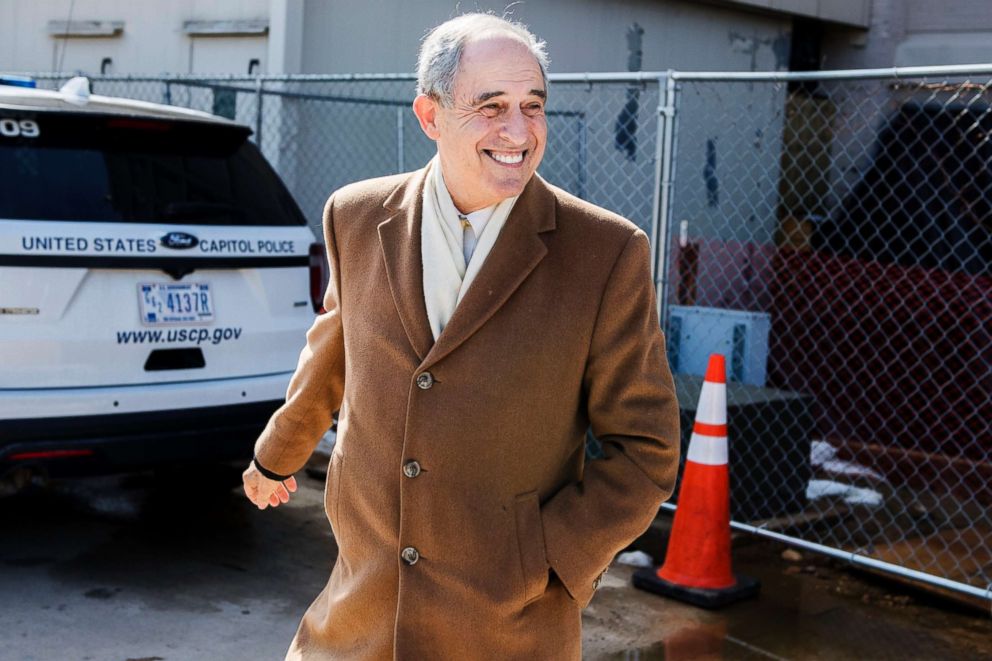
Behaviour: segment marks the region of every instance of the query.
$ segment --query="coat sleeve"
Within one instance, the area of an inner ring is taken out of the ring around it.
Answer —
[[[307,341],[289,384],[285,403],[272,416],[255,444],[255,460],[268,471],[281,475],[291,475],[302,468],[321,438],[331,426],[333,414],[340,408],[344,390],[345,370],[343,332],[340,302],[340,275],[338,253],[333,224],[333,210],[334,198],[332,194],[325,206],[323,220],[324,235],[330,276],[323,303],[326,313],[317,316],[306,337]]]
[[[588,413],[593,432],[603,444],[604,458],[587,462],[581,482],[565,486],[543,505],[542,512],[548,562],[575,601],[585,608],[592,597],[598,580],[616,554],[646,530],[657,513],[660,504],[671,495],[677,473],[680,448],[679,410],[656,309],[654,288],[650,272],[650,250],[647,236],[638,229],[629,239],[613,268],[603,294],[593,333],[584,379]]]

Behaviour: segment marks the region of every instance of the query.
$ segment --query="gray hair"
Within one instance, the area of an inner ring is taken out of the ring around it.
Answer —
[[[545,42],[540,40],[523,25],[489,13],[468,13],[449,20],[434,28],[425,36],[419,52],[417,74],[417,93],[432,97],[444,106],[451,107],[454,101],[453,96],[454,81],[465,45],[471,41],[492,36],[507,37],[518,41],[526,46],[539,64],[546,89],[549,60]]]

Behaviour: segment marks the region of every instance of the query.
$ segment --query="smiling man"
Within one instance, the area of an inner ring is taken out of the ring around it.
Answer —
[[[552,187],[536,174],[546,146],[547,57],[543,45],[523,26],[491,15],[467,13],[430,31],[421,48],[414,111],[425,134],[437,143],[437,156],[421,171],[352,184],[334,193],[325,207],[324,231],[332,274],[321,315],[312,326],[284,405],[269,422],[244,477],[247,496],[261,509],[288,501],[298,472],[340,408],[337,442],[328,469],[324,505],[340,551],[328,582],[303,617],[287,659],[580,659],[582,614],[614,555],[645,530],[673,486],[678,460],[678,410],[656,312],[647,237],[630,222]],[[605,458],[586,463],[584,435],[590,426],[603,444]]]

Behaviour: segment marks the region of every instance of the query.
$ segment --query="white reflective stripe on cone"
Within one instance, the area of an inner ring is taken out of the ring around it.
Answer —
[[[726,390],[726,385],[721,383],[704,382],[700,394],[695,420],[710,425],[725,425],[727,421]]]
[[[695,433],[691,434],[689,449],[687,455],[687,460],[698,464],[713,465],[728,465],[728,445],[727,438],[702,435]]]

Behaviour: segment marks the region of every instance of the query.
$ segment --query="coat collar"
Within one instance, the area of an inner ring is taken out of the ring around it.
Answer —
[[[535,174],[522,192],[480,271],[438,339],[434,343],[426,312],[420,244],[422,213],[422,195],[427,168],[412,173],[387,197],[384,206],[391,215],[378,228],[391,293],[405,331],[424,369],[440,360],[471,337],[509,298],[546,254],[547,246],[540,234],[556,229],[555,196],[545,181]]]

